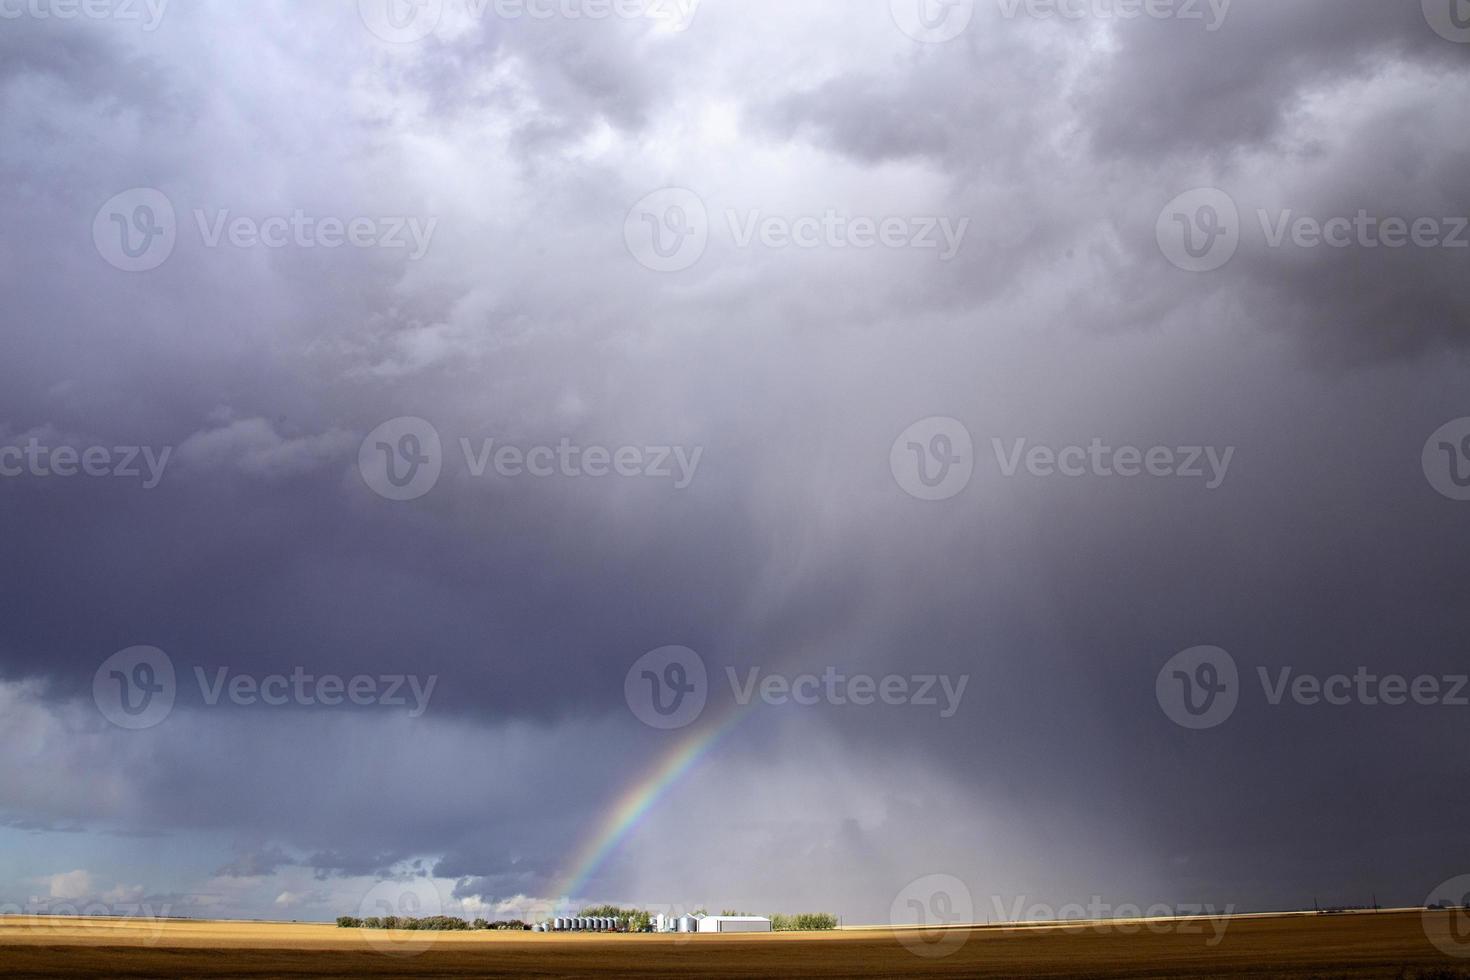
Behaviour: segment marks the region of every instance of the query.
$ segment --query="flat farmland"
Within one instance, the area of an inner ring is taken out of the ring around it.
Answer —
[[[141,920],[0,918],[0,977],[557,977],[671,978],[860,977],[1470,977],[1470,960],[1446,955],[1427,938],[1451,936],[1452,912],[1399,911],[1333,915],[1240,916],[1226,919],[1073,924],[1064,927],[981,927],[921,933],[883,929],[757,936],[553,935],[522,933],[374,933],[323,925]]]

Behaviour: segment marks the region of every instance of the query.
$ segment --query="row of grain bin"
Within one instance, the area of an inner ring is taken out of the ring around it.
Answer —
[[[619,920],[613,917],[591,916],[578,916],[576,917],[557,917],[545,924],[550,927],[549,931],[598,932],[616,931],[620,926]]]

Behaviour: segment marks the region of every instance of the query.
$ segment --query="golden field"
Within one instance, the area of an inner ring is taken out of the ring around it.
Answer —
[[[882,929],[754,936],[554,935],[523,933],[400,933],[341,930],[332,925],[14,917],[0,918],[0,977],[638,977],[1138,977],[1470,977],[1470,960],[1448,957],[1428,940],[1425,929],[1448,931],[1453,913],[1406,911],[1334,915],[1239,916],[1223,920],[1079,924],[1045,927],[982,927],[923,933]],[[938,948],[921,944],[942,940],[950,955],[922,957],[900,940],[932,953]]]

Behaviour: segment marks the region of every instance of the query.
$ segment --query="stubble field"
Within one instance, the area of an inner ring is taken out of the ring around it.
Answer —
[[[1045,928],[988,927],[921,933],[883,929],[757,936],[549,935],[522,933],[372,933],[318,925],[142,920],[0,918],[0,977],[615,977],[823,978],[923,976],[974,977],[1470,977],[1470,959],[1457,959],[1436,948],[1427,935],[1450,936],[1460,913],[1404,911],[1371,914],[1242,917],[1204,922],[1108,923]]]

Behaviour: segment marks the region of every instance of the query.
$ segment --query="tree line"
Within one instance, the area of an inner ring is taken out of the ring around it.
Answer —
[[[471,922],[452,916],[436,916],[419,918],[402,916],[368,917],[364,918],[341,916],[336,921],[338,928],[353,928],[421,931],[465,931],[494,930],[525,931],[531,927],[521,920],[499,921],[491,922],[479,917]]]
[[[419,918],[402,916],[364,917],[341,916],[336,921],[338,928],[423,931],[479,931],[488,930],[525,931],[532,928],[522,920],[492,921],[478,918],[470,922],[453,916],[436,916]],[[836,929],[838,924],[837,916],[826,913],[802,913],[793,915],[777,914],[770,916],[773,931],[781,932],[804,931],[824,931]],[[580,916],[613,918],[632,932],[643,931],[652,927],[652,915],[646,910],[604,905],[584,908]],[[725,909],[720,915],[735,916],[750,914]]]
[[[773,931],[783,932],[798,931],[827,931],[836,929],[838,924],[837,916],[826,913],[801,913],[793,915],[778,914],[771,916]]]

